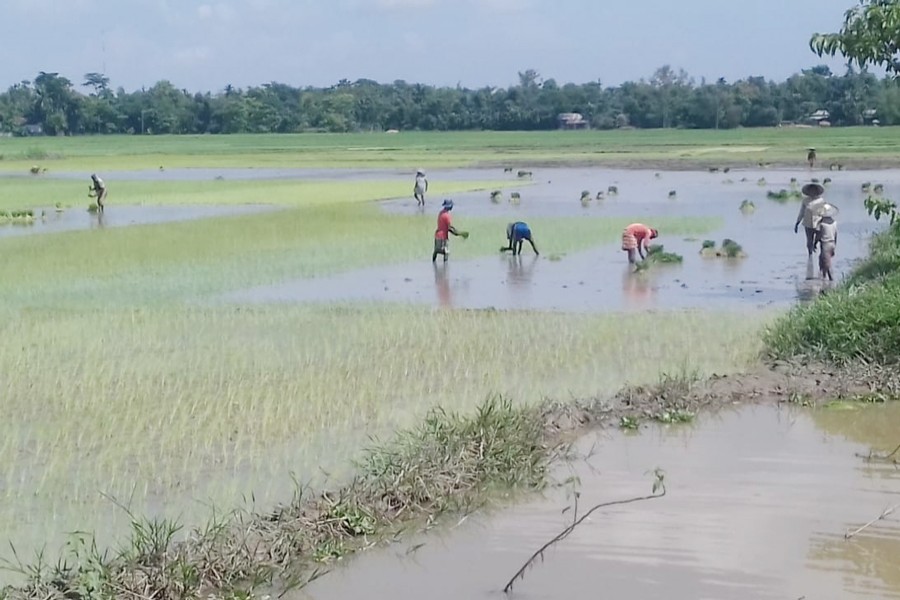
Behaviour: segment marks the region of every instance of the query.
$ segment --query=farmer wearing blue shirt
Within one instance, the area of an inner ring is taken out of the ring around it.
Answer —
[[[512,251],[514,256],[520,254],[522,250],[523,241],[527,240],[534,251],[535,255],[540,255],[533,240],[532,233],[529,226],[524,222],[515,222],[507,224],[507,231],[508,247],[501,248],[502,251]]]

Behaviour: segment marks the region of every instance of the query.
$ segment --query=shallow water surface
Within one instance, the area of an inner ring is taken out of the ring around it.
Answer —
[[[28,225],[12,224],[0,225],[0,238],[24,235],[123,227],[135,225],[157,224],[224,216],[255,214],[266,211],[276,210],[277,207],[260,205],[232,206],[127,206],[109,206],[103,215],[89,213],[86,209],[77,208],[69,209],[59,212],[52,208],[36,209],[34,222]],[[45,215],[44,219],[40,217],[42,209]]]
[[[541,237],[540,226],[533,226],[536,244],[545,254],[536,258],[527,243],[520,258],[506,255],[470,260],[454,259],[452,248],[462,242],[452,239],[450,261],[433,266],[430,261],[431,225],[423,231],[423,258],[420,262],[359,270],[313,280],[308,279],[237,291],[225,296],[228,301],[244,303],[344,301],[349,300],[424,303],[440,307],[593,311],[643,310],[657,308],[698,308],[786,306],[798,300],[809,300],[829,286],[818,279],[817,257],[807,258],[803,233],[794,234],[792,230],[800,204],[795,200],[782,203],[766,199],[766,190],[788,188],[792,176],[802,182],[811,175],[807,172],[769,171],[721,174],[682,172],[655,173],[648,171],[610,171],[599,169],[550,169],[540,172],[549,178],[522,190],[522,205],[492,204],[483,193],[459,195],[453,215],[461,228],[468,216],[503,217],[511,220],[557,216],[625,217],[653,224],[653,216],[720,217],[725,225],[706,236],[720,244],[725,237],[739,241],[748,256],[743,259],[709,259],[698,256],[702,241],[661,234],[658,242],[685,258],[681,265],[657,265],[643,273],[632,273],[618,242],[558,258],[548,251],[553,243]],[[887,193],[900,188],[900,171],[815,174],[834,177],[825,197],[839,207],[839,244],[833,270],[838,278],[851,270],[853,263],[867,254],[869,236],[880,227],[868,216],[862,203],[861,180],[883,182]],[[581,189],[606,189],[607,181],[619,184],[620,194],[582,209],[578,199]],[[414,201],[404,199],[384,203],[385,210],[395,213],[417,213]],[[757,210],[747,215],[737,209],[744,198],[753,200]],[[497,231],[497,246],[504,243],[505,231]],[[668,200],[668,189],[678,190],[677,199]],[[758,177],[767,177],[767,186],[758,186]],[[732,177],[733,183],[723,183],[723,177]]]
[[[847,541],[843,536],[900,501],[900,472],[893,465],[868,463],[854,455],[900,443],[900,405],[863,410],[803,412],[764,407],[749,407],[700,418],[693,426],[652,426],[638,435],[615,432],[582,440],[582,449],[595,449],[588,462],[572,465],[581,479],[580,511],[598,503],[650,494],[652,469],[661,468],[666,471],[667,497],[599,511],[551,551],[515,587],[513,598],[687,598],[732,599],[761,598],[900,598],[900,571],[895,560],[900,552],[900,516],[886,518]],[[565,490],[556,490],[542,500],[506,510],[495,516],[472,517],[451,531],[419,538],[362,556],[295,595],[295,600],[322,600],[365,597],[374,600],[503,598],[502,587],[530,554],[572,522],[572,513],[561,513],[571,503]],[[560,481],[569,474],[561,469]]]

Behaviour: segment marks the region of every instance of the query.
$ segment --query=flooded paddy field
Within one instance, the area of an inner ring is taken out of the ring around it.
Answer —
[[[792,230],[800,204],[799,199],[782,202],[767,199],[767,191],[797,187],[813,176],[834,178],[827,188],[826,199],[838,207],[839,243],[834,272],[847,273],[855,262],[867,254],[869,236],[880,228],[865,211],[861,186],[866,181],[883,183],[887,195],[900,187],[900,173],[887,171],[859,172],[755,171],[720,173],[628,171],[593,169],[545,169],[535,172],[533,184],[519,189],[521,200],[517,206],[508,202],[511,187],[500,204],[491,203],[488,192],[455,195],[454,220],[464,230],[466,218],[479,217],[526,221],[531,224],[539,250],[542,244],[540,219],[550,217],[594,217],[627,218],[653,225],[654,218],[678,216],[720,219],[723,225],[705,236],[720,245],[726,237],[740,243],[748,257],[740,259],[702,258],[699,254],[703,239],[667,236],[664,229],[656,242],[685,258],[679,265],[656,265],[644,272],[633,273],[617,243],[563,256],[546,254],[536,258],[526,243],[521,257],[506,255],[469,260],[454,259],[452,251],[467,242],[451,238],[451,261],[433,266],[428,259],[435,208],[418,209],[411,198],[384,202],[384,209],[394,214],[423,213],[422,261],[413,263],[378,267],[310,280],[299,280],[233,292],[226,299],[238,303],[313,302],[348,300],[423,303],[447,308],[588,311],[644,310],[648,309],[786,306],[795,301],[812,299],[822,288],[815,256],[808,260],[802,231],[795,235]],[[738,210],[744,199],[756,205],[752,213]],[[592,199],[585,207],[579,200],[582,191],[589,191]],[[497,247],[506,243],[502,226],[497,230]],[[618,186],[618,194],[609,196],[608,187]],[[604,191],[604,199],[596,200],[596,191]]]
[[[503,598],[502,588],[529,556],[572,522],[573,490],[579,490],[581,514],[595,504],[650,494],[653,469],[665,470],[666,497],[598,511],[555,546],[515,584],[511,598],[712,598],[900,598],[900,572],[895,565],[900,546],[900,523],[895,516],[880,521],[849,539],[843,538],[900,501],[900,473],[893,464],[867,462],[857,455],[893,450],[900,425],[900,405],[848,411],[824,409],[813,412],[761,406],[730,409],[702,416],[692,425],[647,427],[642,433],[603,432],[580,440],[581,452],[588,457],[558,471],[560,482],[575,474],[581,482],[548,493],[543,499],[503,510],[500,514],[471,516],[459,525],[358,557],[291,598],[302,600],[363,597],[379,600],[481,598]]]

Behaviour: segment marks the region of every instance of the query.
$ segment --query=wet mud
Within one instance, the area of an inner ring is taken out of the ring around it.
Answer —
[[[751,598],[900,598],[900,570],[895,567],[900,546],[900,525],[895,517],[880,521],[848,540],[843,536],[878,516],[887,507],[900,502],[900,472],[892,464],[864,461],[859,455],[896,446],[900,420],[900,404],[838,412],[826,408],[813,411],[771,406],[747,406],[705,414],[689,425],[652,425],[640,435],[608,430],[584,437],[578,445],[586,458],[558,471],[559,482],[577,475],[581,482],[554,489],[542,499],[493,514],[472,515],[456,526],[363,555],[290,597],[299,600],[363,597],[396,600],[413,599],[502,598],[505,583],[536,549],[572,522],[573,490],[578,489],[580,512],[594,504],[650,494],[653,469],[664,468],[667,493],[662,499],[599,511],[556,546],[514,588],[512,598]]]

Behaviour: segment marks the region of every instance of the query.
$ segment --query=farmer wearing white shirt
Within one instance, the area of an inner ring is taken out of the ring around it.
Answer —
[[[835,254],[835,250],[837,241],[837,226],[833,218],[836,211],[832,205],[826,204],[821,213],[822,217],[817,230],[817,241],[820,253],[819,258],[819,265],[821,273],[821,277],[833,282],[832,265],[832,261]]]
[[[416,173],[414,189],[414,196],[417,201],[417,205],[424,207],[425,201],[425,193],[428,188],[428,183],[423,170],[419,169]]]
[[[804,198],[794,226],[794,232],[797,233],[799,229],[799,225],[802,223],[805,229],[808,254],[811,256],[815,250],[817,231],[825,204],[823,196],[825,190],[823,186],[817,183],[810,183],[801,188]]]

